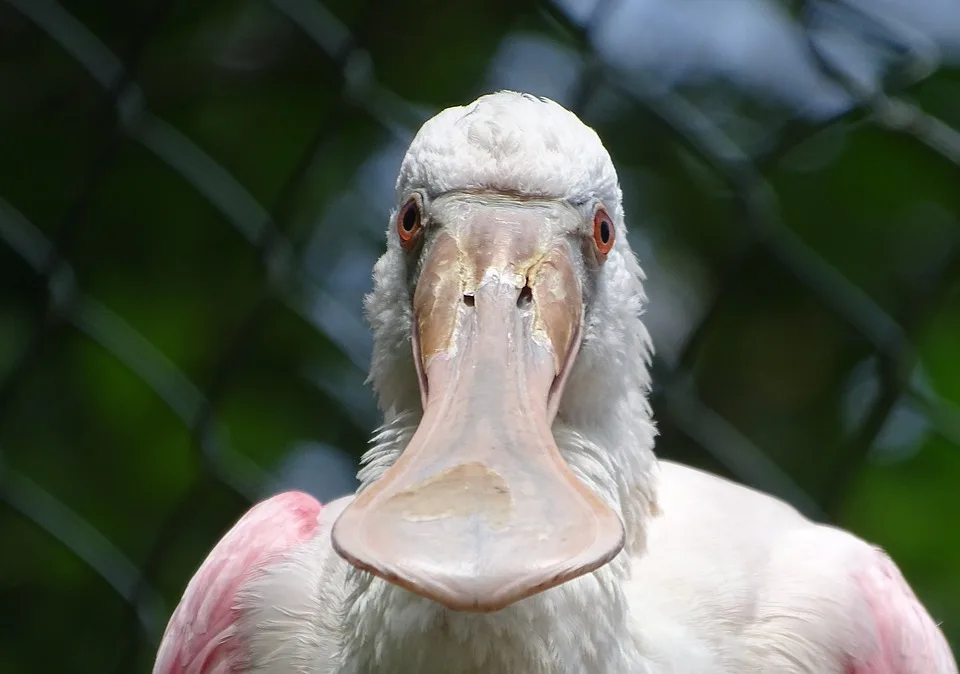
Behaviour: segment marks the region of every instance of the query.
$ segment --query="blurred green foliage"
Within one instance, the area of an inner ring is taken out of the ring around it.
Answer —
[[[833,521],[889,549],[955,644],[960,644],[960,544],[952,518],[960,511],[960,276],[957,263],[960,168],[915,137],[851,113],[830,124],[800,124],[803,139],[771,164],[761,207],[744,196],[753,188],[682,137],[656,110],[598,77],[578,32],[555,7],[531,2],[299,2],[213,1],[47,2],[0,2],[0,181],[0,219],[38,230],[58,251],[35,268],[11,241],[11,225],[0,229],[0,533],[0,673],[148,671],[163,621],[203,556],[300,442],[322,442],[360,456],[375,420],[362,368],[317,313],[318,297],[331,296],[359,317],[360,291],[341,292],[329,269],[353,255],[366,270],[379,249],[390,197],[388,182],[364,187],[375,153],[402,143],[431,110],[465,102],[491,87],[487,67],[509,35],[537,36],[577,55],[583,106],[620,167],[631,225],[650,278],[653,317],[680,312],[662,279],[694,280],[685,332],[651,327],[662,352],[684,355],[658,360],[655,404],[661,429],[659,453],[751,482],[690,429],[708,417],[671,405],[670,382],[690,376],[699,401],[785,472]],[[905,328],[892,356],[865,337],[857,307],[818,265],[827,265]],[[911,89],[912,101],[960,129],[960,73],[944,68]],[[132,596],[159,620],[146,633],[129,601],[87,563],[92,556]],[[131,77],[98,82],[88,69],[108,50],[125,63]],[[783,112],[745,106],[755,125],[777,136]],[[184,164],[183,141],[212,161]],[[814,267],[787,263],[799,245]],[[95,531],[103,536],[79,552],[75,543]],[[383,160],[395,172],[400,157],[395,151]],[[151,606],[149,585],[165,603]],[[378,87],[361,76],[370,67]]]

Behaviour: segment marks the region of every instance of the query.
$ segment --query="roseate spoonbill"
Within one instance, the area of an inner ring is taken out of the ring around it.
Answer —
[[[654,459],[654,428],[648,403],[650,341],[640,318],[643,274],[627,242],[618,178],[610,158],[595,132],[555,102],[504,91],[441,113],[421,127],[402,162],[386,252],[377,263],[366,311],[375,336],[371,375],[386,420],[365,457],[358,494],[323,505],[304,493],[283,493],[254,506],[213,549],[189,584],[162,638],[155,674],[269,673],[402,674],[957,674],[946,639],[884,552],[844,531],[814,524],[779,500],[693,469]]]

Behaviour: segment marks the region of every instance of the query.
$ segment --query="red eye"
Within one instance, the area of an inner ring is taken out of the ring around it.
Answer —
[[[612,220],[606,211],[601,207],[594,213],[594,231],[593,236],[597,251],[603,260],[613,247],[615,236],[615,230]]]
[[[400,210],[397,217],[397,231],[402,244],[405,249],[409,249],[417,239],[422,227],[422,218],[419,200],[415,196],[411,196]]]

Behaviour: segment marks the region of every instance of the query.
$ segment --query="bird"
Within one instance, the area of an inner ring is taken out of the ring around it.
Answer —
[[[645,276],[628,240],[619,175],[598,134],[560,103],[525,93],[498,91],[438,113],[419,127],[401,163],[383,253],[373,268],[373,287],[363,305],[373,336],[370,378],[384,418],[361,462],[356,493],[323,504],[304,492],[281,492],[251,507],[215,546],[193,575],[167,625],[156,656],[153,674],[487,674],[957,674],[956,661],[941,629],[884,550],[842,529],[810,521],[783,500],[697,469],[655,457],[656,428],[650,401],[653,346],[643,322]]]

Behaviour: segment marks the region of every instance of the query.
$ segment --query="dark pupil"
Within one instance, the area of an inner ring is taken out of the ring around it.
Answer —
[[[609,221],[603,219],[600,224],[600,235],[601,241],[605,244],[609,242],[610,238],[610,226]]]
[[[408,232],[412,231],[416,225],[417,217],[417,211],[416,206],[412,205],[407,207],[402,216],[402,225],[404,230]]]

